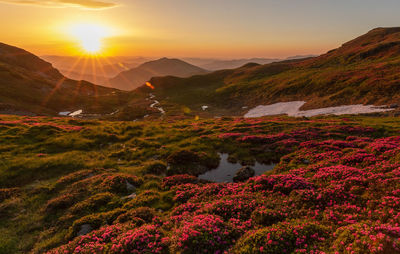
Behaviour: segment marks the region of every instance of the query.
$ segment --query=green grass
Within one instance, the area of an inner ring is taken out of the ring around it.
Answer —
[[[161,189],[161,182],[164,175],[179,172],[198,174],[200,164],[203,171],[218,165],[218,152],[230,153],[230,160],[251,163],[255,161],[276,161],[284,154],[266,150],[261,146],[238,143],[233,140],[225,139],[221,141],[218,136],[225,133],[243,133],[247,135],[268,135],[300,129],[334,125],[371,126],[377,130],[371,136],[378,137],[397,135],[400,129],[400,122],[394,117],[367,117],[363,116],[341,117],[320,117],[311,119],[280,117],[247,120],[231,118],[188,120],[176,120],[169,118],[163,121],[123,122],[73,120],[66,118],[35,118],[0,115],[0,189],[12,188],[0,201],[0,253],[15,253],[38,252],[58,246],[73,238],[84,222],[89,222],[97,227],[110,223],[126,212],[142,207],[148,207],[161,212],[169,212],[175,205],[172,192]],[[136,186],[135,190],[127,191],[125,180],[137,176],[132,180]],[[134,192],[138,195],[132,200],[124,197]],[[64,128],[67,127],[81,127],[84,129]]]

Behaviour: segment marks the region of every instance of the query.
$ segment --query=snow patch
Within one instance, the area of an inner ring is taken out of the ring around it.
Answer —
[[[246,118],[250,118],[275,115],[286,114],[290,116],[297,117],[303,117],[301,116],[310,117],[320,115],[332,115],[355,114],[372,113],[389,111],[394,110],[384,106],[364,105],[360,104],[354,105],[349,105],[333,107],[329,107],[309,110],[300,111],[301,106],[302,106],[307,102],[303,101],[293,101],[291,102],[282,102],[264,106],[265,105],[260,105],[248,111],[244,116]]]
[[[67,116],[72,112],[68,111],[65,111],[57,113],[62,116]]]
[[[80,109],[80,110],[75,111],[69,114],[69,116],[73,116],[72,117],[80,115],[83,113],[83,110]]]

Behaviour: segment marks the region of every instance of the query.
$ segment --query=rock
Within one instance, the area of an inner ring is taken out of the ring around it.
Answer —
[[[132,199],[136,198],[137,194],[135,193],[133,193],[129,195],[122,198],[123,199]]]
[[[393,108],[397,108],[400,106],[397,104],[392,104],[388,107]]]
[[[126,189],[129,191],[135,191],[136,190],[135,186],[130,183],[127,181],[126,182]]]
[[[245,166],[243,167],[237,171],[233,179],[234,182],[241,182],[245,181],[251,177],[253,177],[255,174],[255,170],[248,166]]]
[[[303,162],[305,164],[310,164],[310,161],[308,159],[304,159]]]
[[[83,224],[82,226],[81,224],[81,228],[80,230],[77,234],[77,236],[85,235],[91,232],[92,230],[92,228],[90,224]]]

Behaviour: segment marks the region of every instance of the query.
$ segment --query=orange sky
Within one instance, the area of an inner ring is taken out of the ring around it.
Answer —
[[[89,24],[105,28],[107,32],[101,39],[101,53],[107,55],[195,57],[222,57],[226,58],[247,57],[283,57],[302,54],[318,54],[339,46],[344,42],[379,26],[395,26],[400,24],[400,19],[396,12],[400,6],[399,1],[390,0],[382,1],[362,0],[343,1],[297,0],[254,0],[250,1],[234,0],[168,0],[149,0],[145,1],[133,0],[0,0],[0,27],[1,31],[0,42],[18,46],[39,55],[75,55],[83,53],[82,40],[70,32],[71,28],[80,24]]]

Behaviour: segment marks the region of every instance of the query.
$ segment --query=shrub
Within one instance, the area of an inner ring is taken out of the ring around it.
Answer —
[[[238,235],[236,231],[228,224],[223,221],[221,217],[213,215],[198,215],[193,217],[190,221],[183,221],[181,226],[174,232],[171,240],[172,242],[172,250],[176,253],[193,253],[194,250],[201,250],[206,253],[222,253],[232,245]]]
[[[373,253],[400,253],[400,227],[395,227],[391,225],[384,225],[374,226],[367,222],[355,224],[342,227],[335,232],[336,238],[332,246],[333,250],[336,252],[352,254]]]
[[[200,161],[200,157],[196,152],[188,150],[179,150],[174,152],[167,157],[167,162],[172,165],[183,165],[192,164]]]
[[[86,224],[90,225],[93,230],[97,229],[101,226],[108,224],[110,225],[122,214],[126,212],[126,210],[118,208],[111,211],[101,213],[91,214],[74,221],[72,225],[69,229],[69,234],[68,232],[67,238],[71,238],[75,237],[80,230],[82,225]]]
[[[198,180],[197,177],[190,175],[184,174],[186,175],[177,175],[166,177],[163,179],[162,186],[165,189],[169,189],[174,186],[190,183],[197,183]]]
[[[166,173],[167,167],[163,162],[157,161],[159,162],[154,162],[150,164],[145,167],[145,171],[148,175],[149,174],[161,175]]]
[[[123,207],[126,209],[129,209],[141,207],[150,207],[154,205],[160,201],[161,196],[159,192],[152,190],[147,190],[137,195],[137,197],[126,203],[125,203]]]
[[[105,177],[103,181],[100,185],[99,188],[104,191],[107,191],[119,194],[127,194],[133,191],[128,189],[129,184],[133,185],[134,187],[138,187],[143,183],[142,179],[136,176],[125,174],[117,173],[119,174],[112,174]]]
[[[83,179],[87,178],[95,174],[95,173],[100,170],[95,170],[92,169],[88,170],[81,170],[67,175],[60,178],[56,183],[55,187],[58,189],[62,188],[74,182],[79,181]]]
[[[83,201],[80,202],[71,207],[69,211],[73,214],[88,214],[94,212],[96,212],[100,210],[113,208],[117,207],[119,204],[119,198],[115,195],[108,192],[104,192],[106,193],[102,193],[96,194]]]
[[[251,219],[256,223],[265,226],[269,226],[273,224],[277,223],[285,219],[285,215],[282,211],[278,210],[268,209],[258,209],[254,210],[251,216]]]
[[[129,221],[134,218],[140,218],[144,222],[148,223],[151,222],[154,217],[157,213],[155,209],[147,207],[141,207],[134,209],[122,214],[117,218],[117,222],[122,223]]]
[[[73,193],[67,193],[52,199],[48,201],[44,208],[44,211],[49,214],[51,214],[57,212],[61,210],[64,210],[71,206],[77,201],[79,194]]]
[[[59,247],[48,252],[48,254],[62,254],[85,253],[107,253],[109,250],[109,244],[116,238],[125,230],[123,226],[119,225],[113,225],[111,226],[106,226],[98,230],[82,236],[76,238],[72,241],[65,245]]]
[[[288,221],[286,222],[282,222],[269,227],[250,232],[242,237],[234,247],[234,253],[287,253],[304,252],[309,253],[313,250],[315,251],[320,249],[319,242],[324,241],[327,234],[327,229],[316,223],[304,221]]]
[[[18,194],[20,190],[19,188],[6,188],[4,189],[0,189],[0,203],[9,198],[13,196],[14,195]]]
[[[130,230],[120,235],[115,241],[111,248],[111,253],[131,253],[135,254],[148,253],[168,253],[168,238],[164,237],[162,232],[154,225],[145,225],[134,230]]]

